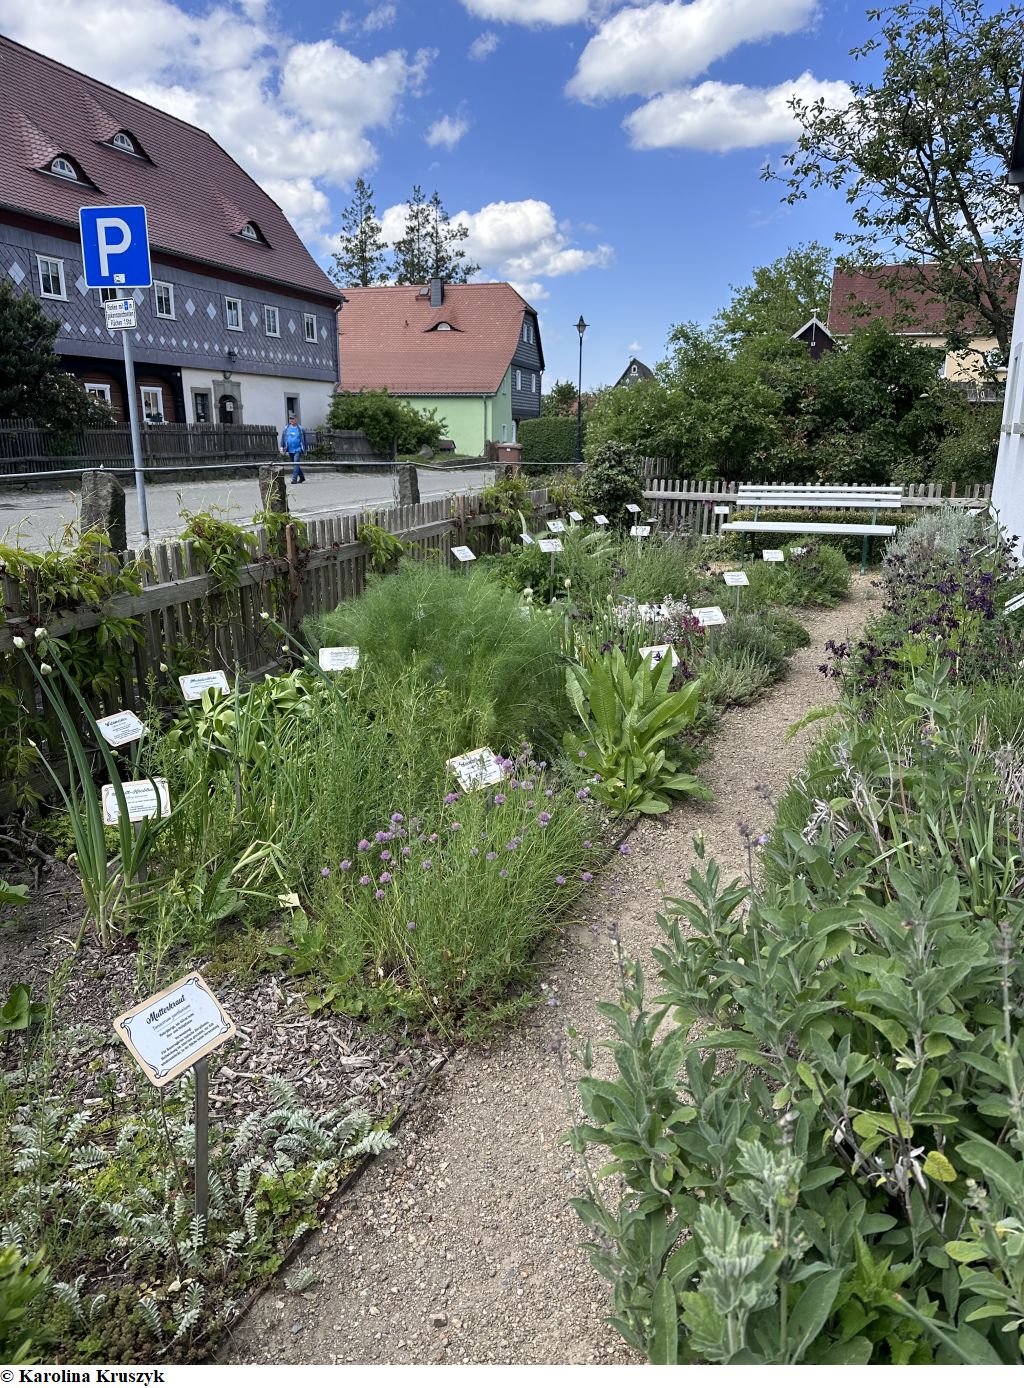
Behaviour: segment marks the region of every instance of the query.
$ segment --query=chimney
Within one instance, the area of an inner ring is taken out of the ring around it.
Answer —
[[[443,280],[440,278],[432,278],[429,282],[429,300],[431,308],[437,308],[441,306],[443,302],[444,293]]]

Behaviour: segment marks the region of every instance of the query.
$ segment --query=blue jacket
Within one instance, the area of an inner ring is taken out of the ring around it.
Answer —
[[[280,445],[283,450],[290,454],[298,453],[304,451],[304,437],[302,428],[297,425],[288,425],[281,433]]]

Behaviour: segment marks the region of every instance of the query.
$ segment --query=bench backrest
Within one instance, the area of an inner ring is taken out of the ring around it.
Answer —
[[[840,486],[821,484],[740,484],[734,501],[738,506],[770,507],[799,507],[854,508],[870,510],[901,508],[903,490],[901,485],[862,485]]]

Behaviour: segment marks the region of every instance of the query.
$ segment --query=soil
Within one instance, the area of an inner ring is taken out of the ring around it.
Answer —
[[[719,859],[725,879],[746,873],[746,851],[736,826],[742,820],[755,835],[770,827],[772,803],[803,764],[817,730],[813,724],[786,742],[787,727],[832,694],[818,672],[824,642],[856,636],[879,597],[867,579],[854,579],[850,599],[834,612],[802,614],[812,645],[793,656],[788,677],[755,705],[727,713],[700,774],[714,792],[714,801],[684,801],[662,820],[643,820],[628,842],[629,855],[615,858],[551,953],[542,986],[547,1001],[493,1049],[463,1050],[443,1069],[398,1134],[398,1147],[373,1164],[332,1211],[328,1225],[308,1245],[289,1277],[308,1269],[317,1281],[308,1291],[288,1292],[280,1281],[262,1297],[222,1351],[224,1361],[248,1363],[606,1364],[632,1362],[632,1353],[604,1320],[610,1309],[609,1291],[580,1246],[585,1233],[567,1200],[586,1193],[579,1161],[559,1139],[576,1115],[574,1064],[567,1039],[572,1031],[599,1040],[607,1031],[594,1003],[616,997],[619,982],[616,943],[645,961],[662,937],[655,917],[665,897],[681,896],[694,859],[692,835],[703,829],[707,854]]]

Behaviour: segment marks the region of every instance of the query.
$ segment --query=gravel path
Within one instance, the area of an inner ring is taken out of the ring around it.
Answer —
[[[727,713],[702,776],[714,791],[714,802],[683,802],[662,820],[643,822],[630,839],[631,855],[614,862],[548,960],[544,988],[554,1005],[539,1007],[495,1048],[458,1053],[399,1133],[398,1148],[369,1168],[291,1273],[308,1268],[319,1280],[306,1292],[287,1292],[279,1283],[263,1296],[224,1352],[230,1361],[264,1363],[626,1363],[632,1353],[602,1319],[610,1310],[607,1284],[593,1271],[579,1245],[583,1229],[566,1202],[584,1192],[576,1157],[558,1140],[570,1122],[573,1100],[558,1057],[568,1026],[597,1038],[606,1029],[593,1004],[617,995],[618,973],[610,930],[617,926],[625,951],[645,958],[661,937],[655,918],[664,894],[680,895],[693,861],[691,834],[700,827],[727,880],[746,869],[735,821],[742,818],[756,834],[769,826],[772,811],[755,786],[766,783],[777,795],[800,766],[817,731],[813,725],[786,743],[787,726],[830,695],[818,671],[824,642],[857,633],[878,597],[865,579],[855,579],[850,599],[836,611],[804,616],[813,644],[792,658],[790,675],[756,705]]]

